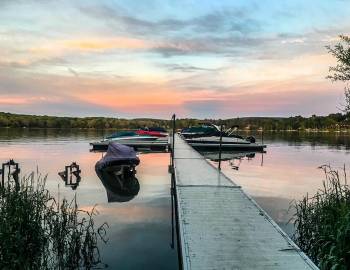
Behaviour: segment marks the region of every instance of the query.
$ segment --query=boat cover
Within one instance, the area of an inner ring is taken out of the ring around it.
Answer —
[[[131,147],[114,142],[110,142],[108,146],[107,152],[105,156],[100,160],[96,163],[95,167],[97,170],[101,170],[107,167],[115,165],[137,165],[141,162],[140,161],[136,154],[135,150]]]

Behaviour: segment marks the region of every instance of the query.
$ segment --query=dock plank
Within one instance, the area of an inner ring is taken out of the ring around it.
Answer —
[[[230,179],[216,169],[197,152],[184,141],[180,136],[175,135],[174,160],[177,203],[183,265],[183,269],[313,269],[319,269],[298,248],[268,215],[238,186]]]

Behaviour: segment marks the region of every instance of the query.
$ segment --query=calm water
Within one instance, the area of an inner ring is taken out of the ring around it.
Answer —
[[[20,164],[22,172],[31,172],[38,166],[40,172],[48,173],[47,187],[57,195],[58,189],[61,197],[72,198],[76,194],[80,208],[90,209],[97,203],[97,208],[100,213],[95,219],[99,225],[106,221],[109,225],[108,234],[109,241],[107,245],[101,245],[100,250],[103,262],[108,264],[110,269],[178,269],[176,251],[170,248],[171,240],[171,211],[170,188],[170,177],[168,173],[169,155],[165,153],[140,154],[141,163],[137,168],[137,175],[140,185],[140,190],[136,197],[128,202],[118,203],[108,203],[106,191],[94,169],[96,161],[101,158],[102,154],[89,152],[89,142],[97,140],[103,136],[103,132],[87,131],[41,130],[18,130],[0,129],[0,163],[6,161],[10,158],[14,158]],[[82,181],[75,192],[69,187],[65,187],[64,183],[57,173],[64,170],[64,166],[74,161],[80,165],[82,172]]]
[[[137,168],[137,175],[140,185],[140,191],[131,201],[120,203],[108,203],[106,191],[94,170],[95,162],[101,158],[101,153],[89,153],[89,142],[97,140],[104,136],[104,131],[58,130],[0,129],[0,163],[12,158],[21,164],[22,173],[33,171],[38,166],[40,171],[49,175],[47,186],[53,193],[69,199],[77,195],[79,205],[88,210],[97,203],[100,214],[96,219],[99,224],[107,220],[110,227],[108,231],[109,243],[100,247],[103,261],[109,265],[111,269],[177,269],[177,252],[170,248],[171,237],[170,177],[167,171],[170,156],[166,153],[156,153],[140,154],[141,163]],[[323,175],[317,167],[323,164],[330,164],[337,168],[346,164],[350,169],[350,139],[349,135],[320,134],[274,133],[264,135],[264,140],[268,147],[265,154],[251,154],[247,157],[240,157],[236,154],[234,159],[222,162],[223,172],[230,177],[258,202],[287,233],[291,234],[293,230],[292,225],[285,225],[293,212],[286,212],[292,200],[299,199],[308,192],[312,194],[322,185]],[[73,161],[76,161],[82,168],[82,180],[76,191],[66,187],[57,173]],[[225,157],[232,158],[232,153],[225,153]],[[207,158],[213,158],[212,154]]]
[[[222,162],[222,171],[236,183],[242,186],[245,191],[255,199],[258,203],[279,225],[286,232],[291,236],[294,232],[292,224],[287,224],[293,215],[294,211],[290,206],[292,201],[300,199],[308,193],[313,194],[322,187],[322,182],[324,179],[324,174],[318,167],[324,164],[329,164],[335,169],[343,170],[344,163],[350,172],[350,138],[349,134],[328,133],[309,133],[286,132],[282,133],[270,133],[264,134],[264,143],[268,145],[265,154],[257,153],[252,157],[248,157]],[[261,141],[261,134],[252,134],[260,141]],[[246,136],[251,134],[244,133],[240,135]]]

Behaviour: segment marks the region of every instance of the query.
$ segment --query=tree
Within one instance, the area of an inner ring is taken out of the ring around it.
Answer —
[[[350,86],[348,82],[350,81],[350,36],[340,35],[340,42],[333,47],[329,46],[326,46],[327,50],[335,57],[337,61],[337,65],[329,68],[330,75],[326,76],[333,81],[342,81],[347,83],[344,90],[345,98],[345,103],[344,107],[343,112],[349,115],[350,113]]]

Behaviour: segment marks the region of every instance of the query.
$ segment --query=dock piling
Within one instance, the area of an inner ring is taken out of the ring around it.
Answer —
[[[221,122],[220,129],[220,137],[219,152],[219,158],[218,169],[221,170],[221,164],[222,148],[222,135],[223,129],[223,125]]]

